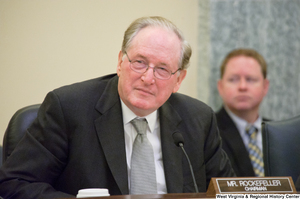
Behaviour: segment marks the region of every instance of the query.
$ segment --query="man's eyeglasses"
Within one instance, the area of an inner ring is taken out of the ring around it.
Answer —
[[[167,80],[173,75],[177,72],[181,70],[181,68],[180,68],[174,72],[173,72],[166,68],[158,66],[152,67],[148,65],[142,60],[130,60],[126,51],[125,50],[126,57],[127,55],[128,60],[130,63],[130,68],[134,71],[141,74],[145,73],[149,68],[149,67],[153,69],[153,73],[156,78],[163,80]]]

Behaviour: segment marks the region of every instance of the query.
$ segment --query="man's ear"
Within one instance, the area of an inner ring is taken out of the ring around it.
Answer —
[[[121,65],[123,61],[123,55],[122,51],[120,51],[118,57],[117,72],[118,76],[120,76],[121,70]]]
[[[268,79],[264,79],[264,95],[265,97],[268,92],[269,88],[269,80]]]
[[[223,88],[222,81],[220,78],[217,83],[217,88],[220,96],[222,96],[222,95]]]
[[[181,70],[179,75],[176,80],[177,81],[175,87],[173,89],[173,93],[176,93],[179,89],[181,85],[182,82],[186,76],[187,72],[187,70]],[[174,75],[176,75],[175,73]]]

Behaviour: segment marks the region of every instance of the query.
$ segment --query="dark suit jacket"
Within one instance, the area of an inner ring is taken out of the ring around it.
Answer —
[[[300,191],[300,176],[299,176],[295,183],[295,187],[298,192]]]
[[[111,195],[129,194],[124,134],[121,105],[117,89],[118,78],[115,74],[56,89],[47,95],[39,110],[37,118],[17,147],[0,170],[0,196],[7,198],[47,198],[74,197],[81,188],[108,188]],[[168,193],[185,192],[194,192],[193,182],[187,161],[181,150],[173,143],[172,134],[176,132],[181,132],[185,140],[185,149],[190,158],[194,169],[196,181],[201,192],[205,192],[211,177],[234,175],[228,159],[221,147],[221,141],[213,111],[203,103],[197,100],[181,94],[173,94],[159,110],[163,159],[167,189]]]
[[[244,143],[236,126],[226,111],[224,107],[222,107],[216,114],[217,121],[221,137],[222,137],[222,147],[227,154],[231,162],[233,168],[238,178],[239,177],[244,177],[255,176],[255,175],[248,151],[244,144]]]

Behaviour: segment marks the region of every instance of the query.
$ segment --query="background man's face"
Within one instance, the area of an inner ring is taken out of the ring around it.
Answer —
[[[250,57],[242,56],[238,56],[230,59],[227,64],[222,79],[218,83],[218,89],[224,103],[231,111],[235,113],[241,111],[258,110],[260,104],[263,99],[263,97],[267,94],[269,83],[267,79],[264,79],[259,63],[254,59]]]

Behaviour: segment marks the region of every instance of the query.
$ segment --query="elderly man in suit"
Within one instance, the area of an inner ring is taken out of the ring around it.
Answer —
[[[223,106],[216,114],[221,137],[223,141],[223,148],[228,155],[234,170],[238,177],[253,176],[264,176],[262,153],[261,123],[264,119],[259,115],[259,107],[269,88],[269,82],[266,78],[267,74],[267,65],[263,57],[256,51],[252,49],[235,49],[228,54],[223,61],[221,67],[221,78],[218,82],[218,90],[220,95],[223,100]],[[255,146],[255,150],[251,149]],[[254,154],[254,151],[259,152]]]
[[[211,177],[222,177],[234,175],[229,159],[221,147],[221,142],[214,113],[211,108],[199,101],[190,97],[176,93],[186,75],[186,71],[191,54],[191,48],[175,25],[167,19],[160,17],[143,17],[133,22],[125,32],[122,48],[118,56],[117,73],[56,89],[47,95],[39,110],[37,118],[27,132],[25,136],[0,170],[0,196],[7,198],[53,198],[74,197],[80,188],[108,188],[110,195],[133,194],[158,194],[182,192],[194,192],[195,188],[189,166],[181,150],[174,143],[173,136],[174,132],[182,134],[185,141],[185,149],[190,158],[199,191],[205,192]],[[143,164],[139,169],[135,164]],[[139,146],[145,148],[136,151]],[[149,186],[141,188],[145,184]],[[139,144],[135,145],[136,140]]]

